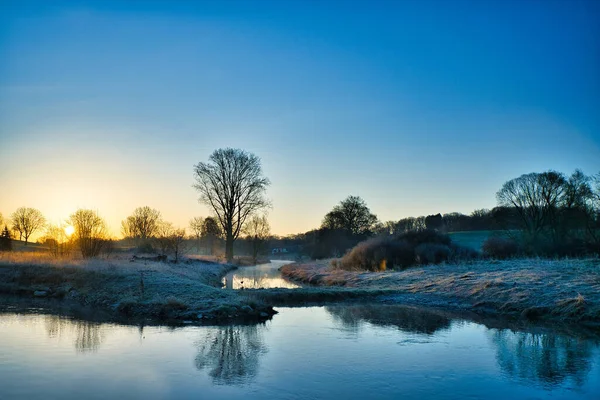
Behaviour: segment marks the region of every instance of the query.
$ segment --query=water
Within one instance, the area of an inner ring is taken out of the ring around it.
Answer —
[[[338,399],[462,399],[466,398],[505,399],[600,399],[600,344],[596,339],[537,329],[535,333],[492,328],[462,319],[453,319],[441,313],[398,306],[374,305],[334,306],[333,307],[281,308],[271,321],[260,325],[179,328],[126,326],[79,321],[36,311],[32,314],[0,313],[0,399],[114,398],[295,399],[333,398]]]
[[[299,285],[283,279],[278,269],[283,265],[291,263],[293,261],[281,260],[272,260],[270,263],[262,264],[256,266],[246,267],[241,267],[231,272],[224,277],[222,281],[224,289],[247,289],[270,288],[297,288]]]

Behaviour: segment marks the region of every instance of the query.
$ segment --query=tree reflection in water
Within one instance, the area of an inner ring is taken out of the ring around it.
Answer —
[[[265,325],[219,326],[210,330],[204,339],[196,343],[198,351],[195,361],[196,367],[200,370],[207,369],[215,384],[241,384],[247,382],[257,374],[260,356],[268,351],[263,342],[262,331]]]
[[[74,320],[59,316],[49,315],[44,318],[46,330],[50,338],[60,338],[64,337],[69,338],[73,338],[75,347],[78,352],[84,352],[97,351],[104,338],[104,334],[101,328],[101,324],[92,322],[78,320]]]
[[[597,345],[592,341],[565,336],[554,333],[539,333],[513,332],[509,330],[493,330],[491,334],[491,338],[497,349],[496,356],[497,361],[503,372],[514,378],[521,379],[551,387],[558,386],[570,377],[576,386],[582,386],[591,368],[591,359]]]
[[[369,305],[335,306],[325,308],[338,322],[342,323],[345,328],[354,331],[358,331],[361,325],[365,322],[379,326],[397,327],[402,331],[411,333],[432,334],[442,329],[448,329],[451,323],[450,319],[440,314],[411,307],[395,305],[367,304]]]

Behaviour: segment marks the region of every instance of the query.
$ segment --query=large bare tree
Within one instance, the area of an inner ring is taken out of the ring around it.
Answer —
[[[131,238],[145,240],[153,237],[156,235],[161,217],[160,212],[147,206],[139,207],[134,210],[134,213],[121,222],[123,236]]]
[[[534,240],[548,226],[553,226],[559,209],[562,205],[566,184],[566,180],[563,174],[553,171],[526,174],[506,182],[497,194],[498,205],[506,207],[512,207],[517,214],[524,230],[530,240]]]
[[[194,175],[196,182],[193,186],[197,189],[200,194],[199,201],[205,203],[214,211],[219,222],[224,231],[226,243],[226,257],[229,263],[233,260],[233,242],[238,238],[247,219],[255,213],[269,206],[269,203],[265,196],[266,190],[270,183],[269,179],[263,176],[260,158],[255,155],[239,149],[226,148],[215,150],[211,155],[208,162],[201,162],[194,166]]]
[[[16,210],[11,216],[11,221],[13,226],[13,230],[19,233],[19,240],[25,239],[25,245],[27,245],[29,237],[36,231],[44,226],[46,221],[41,212],[35,208],[21,207]]]

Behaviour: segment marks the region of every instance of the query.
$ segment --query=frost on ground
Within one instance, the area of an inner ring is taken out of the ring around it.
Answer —
[[[556,260],[524,259],[505,261],[484,261],[455,265],[450,264],[423,266],[393,272],[365,272],[337,270],[326,261],[309,264],[293,264],[282,267],[282,274],[288,278],[315,285],[382,291],[388,293],[388,299],[401,301],[409,295],[421,302],[434,298],[443,304],[482,311],[506,314],[519,314],[528,318],[551,318],[600,324],[600,259]]]
[[[124,317],[179,321],[222,320],[238,318],[271,315],[273,309],[241,297],[237,293],[220,289],[220,277],[235,267],[230,265],[194,260],[177,264],[138,260],[131,263],[127,257],[104,260],[69,260],[53,259],[43,255],[27,253],[0,253],[0,294],[42,298],[56,298],[69,300],[84,305],[108,310]]]

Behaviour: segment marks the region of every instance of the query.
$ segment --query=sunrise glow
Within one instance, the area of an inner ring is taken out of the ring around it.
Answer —
[[[65,233],[67,236],[71,236],[75,231],[75,228],[73,226],[69,225],[64,228]]]

